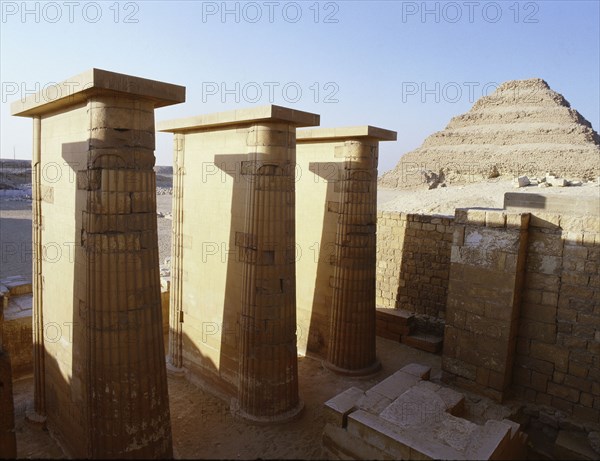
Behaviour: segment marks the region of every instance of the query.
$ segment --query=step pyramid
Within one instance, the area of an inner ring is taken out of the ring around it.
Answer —
[[[391,188],[403,188],[435,183],[460,183],[484,181],[500,176],[513,177],[522,175],[541,176],[548,172],[571,179],[592,180],[600,175],[600,137],[589,122],[575,110],[563,96],[552,90],[543,79],[533,79],[508,81],[499,86],[493,94],[480,98],[467,113],[452,118],[446,128],[429,136],[420,147],[402,156],[396,167],[383,175],[379,180],[379,186]]]

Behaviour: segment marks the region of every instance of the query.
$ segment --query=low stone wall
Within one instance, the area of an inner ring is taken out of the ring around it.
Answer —
[[[0,281],[0,301],[3,320],[1,340],[3,348],[10,356],[13,379],[32,373],[33,369],[33,350],[32,327],[32,288],[31,281],[19,276],[12,276]],[[46,333],[54,339],[55,325],[47,325],[50,332]]]
[[[421,315],[444,319],[449,277],[450,257],[454,217],[426,215],[381,211],[378,213],[377,232],[377,306],[382,307],[398,308]]]
[[[33,372],[32,318],[30,314],[26,316],[15,318],[5,321],[4,326],[4,337],[3,339],[5,348],[10,355],[13,379],[15,379]]]

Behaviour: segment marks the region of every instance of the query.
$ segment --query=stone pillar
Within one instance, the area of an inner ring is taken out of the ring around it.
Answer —
[[[183,363],[192,380],[198,378],[232,397],[234,413],[253,421],[274,422],[294,417],[302,408],[298,393],[295,286],[295,127],[318,125],[318,115],[276,106],[266,106],[163,122],[160,126],[161,131],[173,132],[183,140],[177,144],[176,157],[185,153],[185,185],[175,183],[185,191],[173,191],[181,199],[187,213],[174,217],[183,251],[176,256],[179,260],[173,267],[184,269],[172,273],[175,287],[181,279]]]
[[[101,458],[160,458],[173,456],[161,315],[154,163],[154,108],[185,101],[185,87],[94,69],[57,84],[56,100],[41,94],[13,103],[12,114],[39,118],[39,168],[47,172],[51,164],[60,174],[36,176],[36,185],[39,189],[34,220],[41,228],[40,239],[44,251],[35,254],[41,284],[37,285],[35,306],[41,310],[38,320],[63,326],[59,340],[43,345],[43,367],[36,366],[36,380],[40,389],[35,401],[44,396],[48,428],[55,434],[70,456]],[[69,257],[49,258],[49,247],[73,247]]]
[[[32,321],[33,353],[34,385],[34,406],[33,411],[27,414],[27,419],[38,424],[45,424],[46,418],[45,391],[45,360],[44,337],[43,308],[43,301],[42,256],[43,252],[42,243],[42,219],[41,164],[41,119],[36,115],[33,119],[33,146],[32,179],[33,210],[32,225],[32,244],[34,252],[32,278],[33,298]]]
[[[341,195],[340,200],[334,261],[333,292],[329,344],[326,364],[332,370],[341,374],[362,375],[373,373],[379,369],[380,364],[376,357],[376,332],[375,327],[376,305],[375,295],[376,247],[377,178],[378,146],[377,140],[350,140],[337,148],[336,155],[345,158],[338,182]]]
[[[184,168],[184,136],[180,134],[174,134],[174,142],[172,215],[173,217],[172,238],[171,269],[171,278],[172,282],[170,294],[169,349],[167,364],[167,370],[171,375],[182,376],[184,372],[183,367],[183,300],[182,296],[183,274],[183,234],[182,230],[183,218]]]
[[[245,247],[243,251],[243,286],[241,302],[240,381],[238,393],[240,409],[244,417],[261,420],[280,419],[293,416],[303,408],[298,395],[296,329],[295,254],[295,127],[287,125],[273,126],[257,125],[251,141],[256,150],[250,154],[244,173],[248,178],[246,197],[245,224]]]
[[[299,174],[296,186],[296,224],[297,244],[303,253],[297,262],[297,288],[299,348],[303,352],[307,350],[324,358],[328,356],[329,346],[347,348],[342,343],[347,340],[336,333],[336,340],[331,337],[332,304],[335,293],[338,309],[344,296],[358,302],[360,298],[366,316],[370,316],[369,310],[375,311],[375,298],[370,299],[374,289],[366,273],[360,273],[358,283],[338,283],[338,278],[344,279],[343,271],[347,266],[340,267],[339,258],[343,255],[347,264],[347,245],[351,245],[344,233],[348,231],[349,218],[359,213],[368,213],[361,222],[375,222],[376,190],[372,182],[377,175],[377,160],[370,157],[372,153],[377,154],[378,142],[397,140],[396,132],[371,126],[301,129],[297,134],[297,161]],[[367,271],[375,268],[374,252],[375,243],[372,237],[368,247],[363,246],[362,259],[354,261],[356,265]],[[342,367],[346,372],[350,370],[359,371],[372,365],[371,357],[362,362],[352,354],[350,362]],[[352,148],[363,149],[367,157],[345,155]],[[338,349],[333,357],[344,362],[343,353]],[[349,315],[357,309],[356,305],[349,303],[347,307]],[[368,349],[372,350],[374,338],[367,337]],[[351,192],[353,187],[363,187],[359,191]],[[345,247],[339,247],[340,240]]]
[[[442,364],[446,380],[455,380],[458,385],[501,401],[511,383],[519,320],[521,296],[525,266],[529,213],[511,213],[500,210],[467,209],[457,209],[456,213],[451,260]]]

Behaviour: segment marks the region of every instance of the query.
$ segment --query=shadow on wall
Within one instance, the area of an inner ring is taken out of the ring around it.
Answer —
[[[214,344],[220,351],[218,369],[211,360],[205,357],[189,338],[184,343],[184,359],[187,354],[195,355],[191,362],[183,360],[185,368],[191,366],[192,371],[196,368],[195,363],[201,363],[200,375],[214,386],[218,392],[222,392],[231,398],[237,395],[238,380],[240,325],[242,286],[241,286],[243,263],[243,246],[245,242],[243,236],[246,199],[246,179],[241,173],[242,163],[248,159],[248,154],[232,154],[228,155],[215,155],[214,164],[233,181],[230,211],[222,210],[224,220],[230,219],[230,231],[228,242],[229,253],[227,259],[226,280],[223,306],[215,308],[222,312],[220,328],[220,344]],[[206,341],[206,347],[211,347],[212,331],[206,333],[203,327],[201,341]],[[211,306],[203,306],[205,310]]]
[[[524,283],[522,294],[512,383],[517,393],[531,402],[554,407],[579,419],[600,422],[600,410],[597,405],[600,400],[600,312],[600,217],[536,212],[531,217],[528,233],[527,254]]]
[[[450,251],[452,247],[452,218],[445,216],[435,216],[403,213],[400,230],[400,235],[393,237],[401,240],[401,256],[398,267],[399,271],[396,276],[398,281],[395,305],[394,307],[416,313],[418,315],[425,315],[438,319],[444,319],[446,310],[446,300],[448,293],[448,280],[450,269]]]
[[[317,266],[310,321],[307,331],[302,333],[308,334],[307,343],[307,351],[314,353],[321,357],[326,358],[330,333],[331,311],[333,291],[331,285],[331,280],[334,274],[334,260],[336,253],[336,237],[340,203],[340,195],[336,187],[339,172],[344,163],[336,162],[311,162],[308,170],[327,183],[326,195],[324,204],[322,230],[318,248],[318,252],[312,252],[310,256],[316,258]],[[310,257],[308,252],[302,257]]]
[[[154,152],[144,148],[137,156],[129,152],[120,155],[102,153],[103,149],[90,150],[90,144],[101,145],[103,140],[98,139],[85,142],[63,144],[62,157],[71,168],[75,198],[72,229],[74,246],[71,264],[73,287],[54,286],[55,293],[72,293],[71,344],[60,341],[45,350],[45,389],[49,427],[58,430],[58,437],[72,454],[91,456],[122,456],[125,451],[130,455],[151,457],[170,451],[170,424],[163,424],[169,416],[168,401],[161,401],[162,389],[167,390],[164,352],[157,236],[155,182],[153,168]],[[145,396],[154,396],[153,413],[149,416],[143,410]],[[44,314],[68,314],[55,306],[44,304]],[[152,379],[139,375],[144,370]]]

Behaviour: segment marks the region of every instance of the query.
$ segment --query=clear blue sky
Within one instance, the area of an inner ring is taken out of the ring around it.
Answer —
[[[506,80],[540,77],[561,94],[598,130],[600,119],[600,9],[598,1],[403,2],[399,1],[273,2],[219,2],[182,1],[94,2],[29,2],[25,13],[21,2],[2,1],[0,80],[2,84],[1,133],[1,157],[31,158],[31,119],[10,116],[10,103],[28,92],[95,67],[187,86],[187,103],[156,110],[157,121],[271,103],[321,114],[322,127],[369,124],[398,131],[398,141],[381,145],[380,173],[394,166],[401,155],[419,146],[428,135],[444,128],[452,116],[466,112],[475,100]],[[171,134],[157,134],[157,164],[171,164]]]

